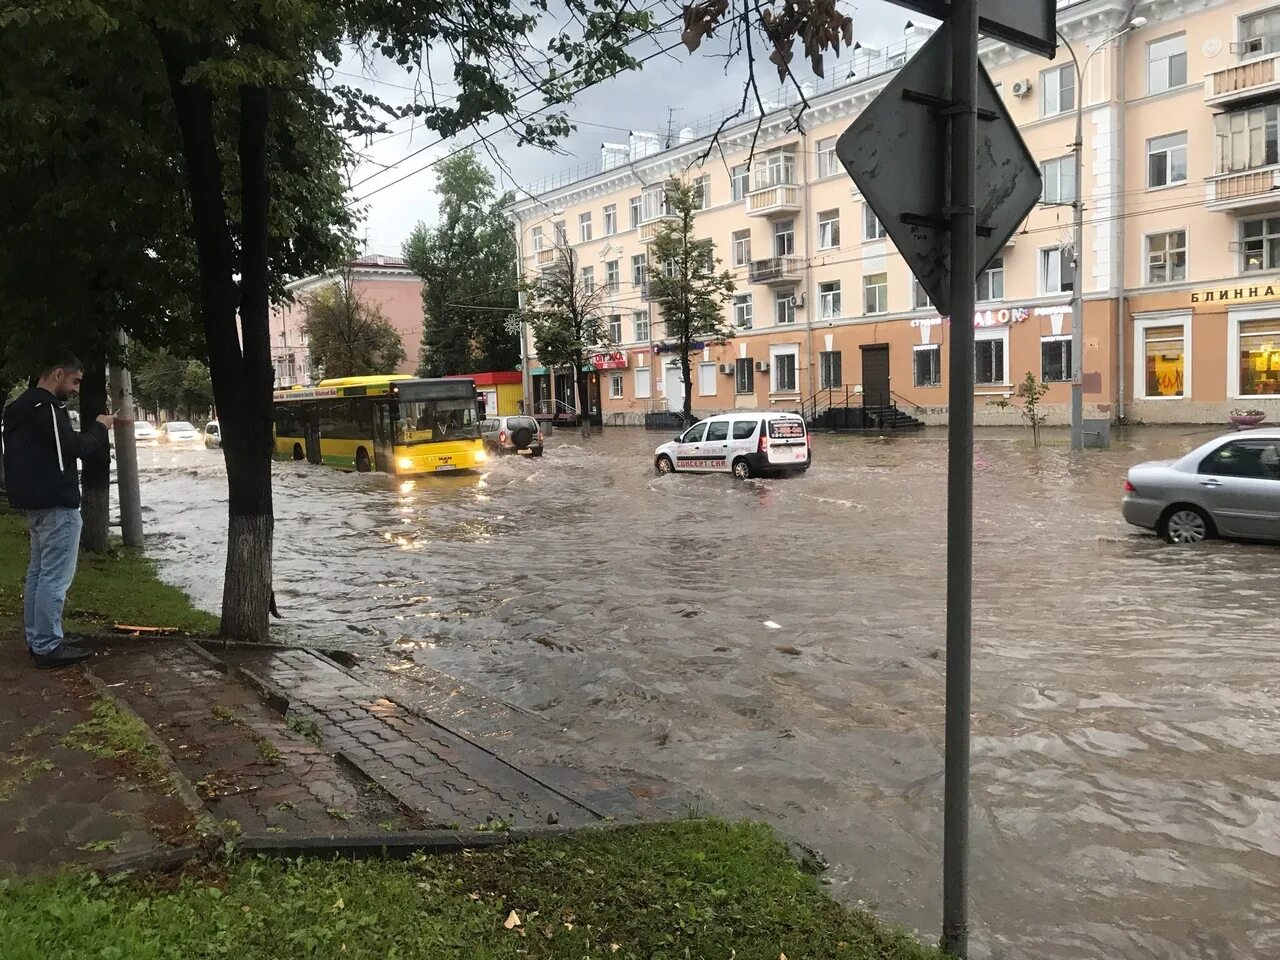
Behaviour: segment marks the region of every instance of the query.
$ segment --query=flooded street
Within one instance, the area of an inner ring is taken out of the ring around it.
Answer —
[[[276,593],[284,616],[312,643],[346,646],[394,662],[407,657],[457,676],[566,728],[557,750],[664,777],[708,798],[707,810],[766,818],[829,857],[835,895],[871,903],[884,917],[933,936],[940,918],[945,566],[945,433],[891,441],[817,436],[808,476],[740,483],[726,477],[654,476],[650,452],[664,436],[617,428],[586,442],[562,432],[541,460],[499,459],[483,477],[430,477],[412,484],[298,464],[276,465]],[[1118,511],[1125,468],[1138,461],[1180,454],[1214,433],[1188,428],[1140,431],[1106,451],[1074,459],[1062,445],[1033,450],[1019,432],[980,433],[976,444],[973,787],[974,956],[1047,960],[1260,960],[1280,955],[1280,548],[1216,543],[1193,549],[1168,547],[1124,524]],[[147,534],[164,576],[216,611],[225,556],[225,473],[218,452],[143,450]]]

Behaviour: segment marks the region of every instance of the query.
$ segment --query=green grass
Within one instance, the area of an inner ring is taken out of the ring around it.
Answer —
[[[740,960],[843,958],[850,960],[934,960],[940,954],[828,899],[815,879],[800,869],[765,825],[686,820],[677,824],[529,843],[487,854],[413,858],[410,862],[246,859],[174,882],[158,883],[125,878],[112,882],[82,873],[0,889],[0,928],[5,929],[5,960],[200,958],[428,958],[580,960],[605,957],[619,960],[734,957]],[[521,924],[507,930],[503,924],[514,910]]]
[[[67,630],[90,632],[109,630],[114,624],[171,627],[193,634],[211,635],[217,631],[219,621],[211,614],[195,609],[182,591],[157,580],[154,565],[139,551],[118,547],[105,557],[81,553],[75,579],[69,594],[65,617]],[[0,508],[0,627],[20,630],[23,618],[22,592],[29,554],[29,542],[24,519],[19,514]]]
[[[79,749],[98,757],[116,759],[124,763],[153,784],[168,784],[167,770],[160,761],[157,748],[146,735],[146,729],[140,721],[123,711],[111,700],[101,697],[94,700],[91,718],[73,727],[62,740],[62,746]]]

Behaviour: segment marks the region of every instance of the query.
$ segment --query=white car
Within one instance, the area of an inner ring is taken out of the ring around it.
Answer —
[[[140,444],[158,442],[158,433],[154,425],[145,420],[137,420],[134,425],[134,433],[135,441]]]
[[[695,424],[673,440],[657,447],[654,454],[655,469],[662,474],[676,472],[712,472],[729,473],[740,479],[773,474],[801,473],[808,469],[812,461],[810,438],[803,417],[792,413],[744,413],[712,416]]]
[[[190,443],[197,443],[201,441],[201,435],[191,423],[183,421],[174,421],[164,424],[160,432],[160,442],[165,443],[183,444]]]
[[[221,447],[221,441],[220,424],[218,420],[211,420],[206,425],[204,432],[204,444],[207,449],[215,449]]]

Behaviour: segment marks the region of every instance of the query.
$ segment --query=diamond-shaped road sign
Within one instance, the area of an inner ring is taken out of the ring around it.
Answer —
[[[996,37],[1028,51],[1051,58],[1055,55],[1057,43],[1056,28],[1057,0],[978,0],[979,28],[983,34]],[[940,20],[948,19],[951,5],[949,0],[890,0],[895,4],[909,8]]]
[[[839,138],[835,152],[936,308],[944,315],[950,312],[948,203],[949,155],[948,121],[943,111],[950,105],[950,29],[946,21]],[[1009,115],[984,67],[979,64],[978,94],[976,266],[979,274],[1003,247],[1043,194],[1040,170]]]

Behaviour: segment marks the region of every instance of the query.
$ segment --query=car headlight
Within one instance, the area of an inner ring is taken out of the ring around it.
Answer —
[[[408,470],[413,468],[414,462],[411,458],[403,457],[398,459],[398,468],[402,470]]]

